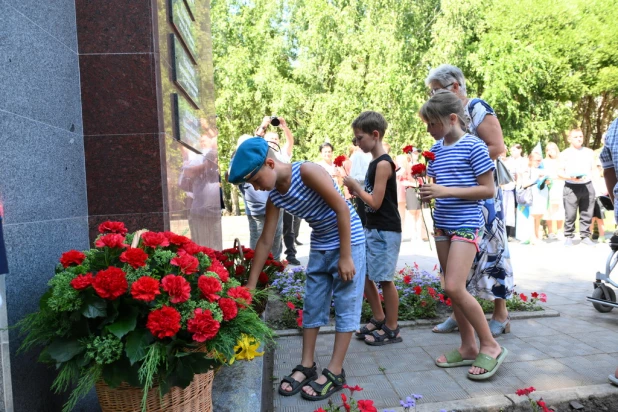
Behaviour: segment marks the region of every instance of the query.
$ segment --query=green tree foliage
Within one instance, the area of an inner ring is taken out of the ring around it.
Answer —
[[[284,115],[296,139],[294,159],[317,159],[319,144],[329,140],[335,147],[335,155],[346,153],[351,141],[350,123],[361,111],[370,109],[382,112],[390,124],[386,139],[392,146],[395,155],[405,143],[427,148],[433,142],[416,113],[428,96],[424,81],[430,68],[446,62],[459,66],[466,73],[469,96],[482,96],[496,109],[508,144],[518,142],[529,149],[538,142],[556,141],[564,148],[566,131],[574,125],[581,126],[590,145],[596,147],[618,108],[618,37],[614,22],[618,19],[618,9],[608,0],[520,0],[481,0],[468,3],[446,0],[213,0],[211,7],[220,155],[221,170],[226,170],[238,136],[254,131],[264,115]]]

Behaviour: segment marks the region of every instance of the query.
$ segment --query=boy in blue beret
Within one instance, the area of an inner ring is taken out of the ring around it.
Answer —
[[[269,191],[264,228],[257,244],[247,286],[254,289],[272,245],[280,208],[306,220],[312,229],[310,255],[306,271],[307,275],[303,313],[303,343],[301,363],[294,368],[291,374],[282,379],[278,391],[281,396],[291,396],[300,392],[302,397],[309,400],[322,400],[342,389],[346,381],[343,363],[352,335],[358,325],[360,317],[366,268],[365,239],[361,222],[353,206],[347,202],[339,188],[327,172],[319,165],[309,162],[295,162],[291,164],[280,162],[265,140],[257,137],[246,140],[239,146],[230,166],[229,181],[234,184],[248,182],[257,190]],[[336,332],[332,357],[327,367],[318,375],[314,357],[316,341],[320,327],[328,324],[332,297],[334,299],[336,318]]]

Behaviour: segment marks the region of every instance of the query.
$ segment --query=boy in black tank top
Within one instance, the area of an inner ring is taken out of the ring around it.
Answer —
[[[355,139],[364,152],[371,152],[373,159],[369,166],[365,180],[364,190],[357,181],[349,177],[344,178],[344,183],[352,193],[364,202],[367,219],[365,229],[367,265],[367,274],[364,291],[372,310],[373,315],[369,323],[354,333],[356,337],[365,341],[368,345],[379,346],[402,341],[398,324],[399,295],[393,281],[401,244],[401,220],[397,205],[397,186],[394,162],[384,149],[382,140],[388,124],[380,113],[368,111],[363,113],[352,123]],[[376,282],[382,287],[385,310],[383,310]]]

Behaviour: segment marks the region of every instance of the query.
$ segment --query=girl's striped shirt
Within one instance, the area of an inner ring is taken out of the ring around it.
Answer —
[[[439,140],[430,150],[437,156],[434,161],[430,162],[427,171],[427,175],[435,178],[436,184],[448,187],[469,187],[478,186],[477,177],[495,168],[494,164],[489,156],[487,145],[479,138],[470,134],[465,134],[454,145],[444,146],[444,139]],[[486,223],[481,208],[484,200],[466,200],[458,198],[440,198],[435,200],[434,221],[434,227],[442,229],[480,228]]]

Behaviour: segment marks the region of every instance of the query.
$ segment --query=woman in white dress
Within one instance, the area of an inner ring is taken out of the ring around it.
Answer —
[[[536,244],[543,239],[541,221],[547,210],[548,205],[550,180],[546,178],[545,171],[541,167],[542,157],[540,153],[536,152],[532,152],[529,156],[529,164],[527,169],[521,173],[518,182],[518,186],[523,189],[530,188],[532,195],[532,203],[529,205],[518,205],[518,219],[521,215],[521,226],[518,221],[518,239],[522,240],[522,244]]]

